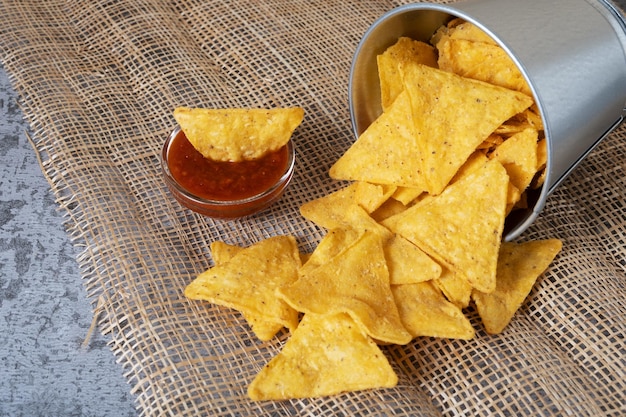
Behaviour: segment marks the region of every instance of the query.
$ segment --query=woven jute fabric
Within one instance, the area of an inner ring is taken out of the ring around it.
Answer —
[[[277,1],[141,0],[1,0],[0,54],[31,128],[33,145],[61,210],[65,212],[68,233],[80,251],[78,260],[100,329],[111,337],[111,346],[127,378],[141,416],[187,415],[244,416],[271,415],[346,416],[560,415],[593,416],[626,414],[626,126],[621,126],[599,145],[552,195],[540,217],[521,239],[560,238],[565,248],[539,280],[505,333],[487,336],[475,311],[467,311],[478,333],[471,342],[421,337],[407,345],[382,348],[400,377],[396,388],[356,392],[327,398],[255,403],[247,399],[246,387],[265,363],[279,352],[289,335],[285,332],[265,344],[254,337],[239,312],[185,299],[183,289],[196,275],[212,265],[209,246],[215,239],[246,246],[279,233],[295,236],[303,252],[311,252],[324,232],[300,216],[299,206],[340,187],[327,176],[330,165],[354,142],[347,100],[349,66],[360,37],[377,18],[401,2],[378,0]],[[215,221],[188,211],[173,200],[161,176],[159,156],[164,140],[175,126],[171,111],[180,105],[196,107],[260,107],[303,106],[307,116],[293,138],[298,151],[295,178],[283,198],[264,213],[239,221]]]

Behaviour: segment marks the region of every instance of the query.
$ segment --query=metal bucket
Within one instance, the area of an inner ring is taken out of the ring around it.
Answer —
[[[618,9],[604,0],[469,0],[447,5],[424,3],[410,4],[393,9],[382,16],[365,33],[357,48],[351,67],[349,90],[349,104],[354,132],[357,137],[382,113],[376,57],[403,35],[427,42],[438,28],[454,18],[461,18],[478,26],[500,44],[518,66],[529,85],[542,116],[548,147],[547,169],[544,186],[528,197],[529,209],[513,212],[506,221],[505,240],[511,240],[519,236],[537,217],[544,207],[548,196],[602,139],[620,124],[626,113],[626,22]]]

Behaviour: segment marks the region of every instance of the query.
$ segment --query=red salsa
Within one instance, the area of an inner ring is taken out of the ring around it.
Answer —
[[[277,183],[287,170],[289,162],[289,154],[287,145],[256,160],[237,162],[230,162],[216,161],[206,158],[194,148],[181,131],[172,141],[169,147],[167,159],[171,174],[181,186],[196,196],[209,200],[228,201],[245,199],[262,193]]]

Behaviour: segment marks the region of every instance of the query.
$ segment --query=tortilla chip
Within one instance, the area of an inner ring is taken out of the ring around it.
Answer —
[[[450,183],[454,183],[473,172],[482,169],[489,159],[484,153],[480,151],[476,151],[468,157],[468,158],[465,162],[457,172],[453,178]]]
[[[399,379],[382,351],[346,314],[324,315],[306,314],[297,329],[286,343],[281,352],[264,367],[248,387],[248,394],[251,399],[257,401],[328,396],[345,392],[377,388],[394,387]]]
[[[257,316],[250,312],[241,313],[248,324],[259,340],[266,341],[271,339],[283,328],[283,324],[278,322],[265,320],[263,317]],[[211,250],[211,254],[215,264],[218,265],[226,263],[244,248],[236,245],[230,245],[220,241],[215,241],[210,244]]]
[[[528,109],[523,112],[523,114],[527,122],[538,131],[543,131],[544,129],[543,120],[540,115],[539,109],[537,104],[535,103]]]
[[[174,117],[189,141],[197,151],[207,158],[218,161],[229,161],[236,162],[247,160],[257,159],[286,145],[295,130],[303,120],[304,112],[303,108],[249,109],[210,109],[179,107],[174,110]]]
[[[306,262],[302,266],[299,271],[299,275],[305,275],[317,268],[329,262],[347,248],[354,244],[365,232],[362,230],[346,227],[339,227],[329,231],[318,244]]]
[[[211,254],[213,260],[216,265],[222,264],[227,262],[244,248],[237,245],[231,245],[221,241],[215,241],[210,244]]]
[[[302,275],[296,282],[277,290],[277,295],[296,310],[308,314],[329,314],[348,313],[366,333],[374,339],[389,343],[406,344],[411,340],[411,336],[404,328],[400,320],[390,287],[389,275],[383,250],[382,238],[379,234],[367,231],[352,244],[326,263]]]
[[[406,328],[413,337],[425,336],[430,337],[452,338],[468,340],[474,337],[475,332],[470,322],[464,315],[460,308],[446,300],[440,290],[431,282],[423,282],[421,283],[391,286],[396,301],[402,322]]]
[[[390,284],[393,285],[417,283],[432,280],[437,278],[441,275],[442,267],[415,245],[399,235],[395,235],[383,243],[384,251],[390,278]]]
[[[304,204],[300,207],[300,212],[303,217],[315,223],[319,226],[330,230],[346,226],[346,212],[350,206],[357,205],[365,209],[368,213],[374,211],[384,203],[395,192],[395,187],[383,186],[360,181],[353,183],[330,194],[308,202]]]
[[[531,188],[536,189],[541,187],[545,181],[547,161],[548,156],[547,141],[544,137],[543,139],[539,140],[537,144],[537,175],[533,180],[530,186]]]
[[[530,184],[536,173],[537,167],[537,148],[538,132],[532,128],[528,128],[512,136],[497,147],[490,156],[498,160],[506,169],[512,183],[520,192],[525,190]]]
[[[433,67],[437,67],[437,56],[434,48],[429,44],[406,37],[400,37],[396,43],[388,48],[381,54],[377,56],[377,61],[381,93],[381,103],[383,110],[386,110],[403,90],[403,84],[401,75],[398,68],[398,64],[406,62],[415,62]]]
[[[438,43],[437,47],[439,54],[438,64],[440,69],[454,73],[464,77],[482,81],[509,89],[521,92],[532,97],[532,93],[522,73],[506,51],[497,45],[460,39],[448,38]]]
[[[420,167],[427,183],[427,191],[431,194],[440,194],[458,170],[481,143],[500,125],[514,115],[522,111],[532,104],[532,99],[526,95],[482,82],[465,78],[443,71],[420,65],[407,64],[403,68],[405,91],[409,94],[416,136],[420,138],[418,144],[420,150],[412,159],[421,159]],[[406,153],[413,148],[407,147],[400,148]]]
[[[336,162],[328,171],[332,179],[359,181],[381,184],[410,187],[425,190],[426,185],[424,178],[421,173],[420,150],[411,114],[411,104],[407,93],[403,92],[398,96],[389,109],[377,118]]]
[[[442,26],[438,31],[438,38],[434,38],[434,40],[441,40],[444,36],[453,39],[460,39],[475,42],[480,42],[495,45],[497,45],[496,41],[490,36],[477,26],[460,18],[458,18],[450,21],[447,26]],[[436,45],[439,42],[430,42]]]
[[[391,197],[405,205],[408,205],[416,199],[423,194],[424,190],[416,188],[404,187],[398,187]]]
[[[476,149],[481,150],[488,154],[505,140],[501,135],[497,134],[498,130],[496,132],[487,137]]]
[[[257,338],[262,341],[268,341],[278,334],[278,332],[282,330],[284,326],[281,322],[266,320],[262,317],[257,316],[249,313],[241,313],[246,321]]]
[[[354,198],[356,203],[368,213],[371,213],[377,209],[395,193],[397,187],[392,185],[380,185],[363,182],[357,182],[356,190]]]
[[[280,324],[292,331],[298,326],[298,312],[275,296],[276,289],[296,281],[300,262],[300,257],[295,239],[291,236],[277,236],[269,238],[244,249],[232,257],[230,261],[217,265],[202,273],[185,288],[185,296],[190,299],[206,301],[238,310],[246,316]]]
[[[507,195],[506,208],[505,215],[508,215],[512,210],[516,209],[521,200],[524,193],[517,188],[512,182],[509,182]]]
[[[406,210],[407,207],[399,201],[392,198],[388,200],[375,211],[371,213],[371,217],[376,221],[380,223],[385,219]]]
[[[300,275],[304,275],[313,269],[328,262],[340,252],[358,240],[366,232],[378,234],[381,238],[383,243],[383,250],[389,273],[390,284],[403,284],[426,281],[438,277],[442,271],[440,265],[413,244],[400,236],[394,235],[370,216],[362,207],[354,204],[344,208],[343,217],[338,227],[332,230],[324,237],[310,257],[307,263],[303,265],[300,271]]]
[[[492,292],[495,288],[497,257],[503,230],[509,180],[505,170],[498,161],[492,160],[451,185],[440,195],[426,198],[407,210],[384,221],[383,225],[412,242],[444,266],[466,278],[474,288],[484,292]]]
[[[562,248],[562,241],[555,239],[533,241],[522,243],[504,242],[500,250],[497,273],[496,287],[494,292],[487,294],[477,291],[472,292],[472,297],[476,305],[478,313],[482,320],[486,331],[491,334],[497,334],[503,331],[529,294],[538,277],[545,271]]]
[[[468,307],[470,303],[472,289],[471,285],[463,275],[457,274],[446,268],[444,268],[440,277],[434,280],[434,284],[440,289],[447,299],[449,301],[461,309]]]

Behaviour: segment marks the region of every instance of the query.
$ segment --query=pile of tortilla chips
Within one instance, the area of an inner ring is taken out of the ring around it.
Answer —
[[[269,340],[284,327],[292,333],[280,353],[267,364],[247,388],[252,400],[275,400],[332,395],[348,391],[395,386],[398,378],[379,345],[408,343],[418,336],[471,340],[476,332],[463,310],[473,303],[488,334],[501,333],[561,248],[561,241],[554,239],[521,243],[501,242],[506,215],[521,204],[527,187],[538,186],[545,162],[540,121],[519,71],[491,40],[470,24],[455,20],[435,34],[432,45],[403,38],[378,57],[383,112],[329,171],[332,178],[351,181],[346,187],[301,206],[301,215],[328,231],[311,255],[300,254],[293,236],[275,236],[245,248],[214,242],[211,247],[215,266],[198,276],[184,291],[187,297],[238,309],[260,340]]]

